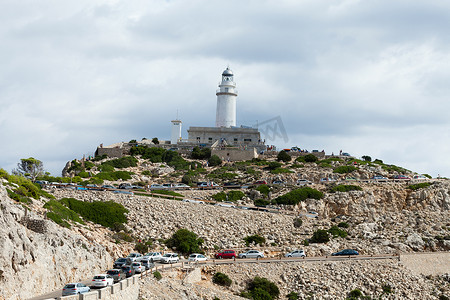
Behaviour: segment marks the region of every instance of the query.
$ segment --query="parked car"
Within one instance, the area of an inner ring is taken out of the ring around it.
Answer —
[[[146,258],[150,260],[150,262],[159,261],[162,257],[162,256],[161,252],[149,252],[151,253],[147,253],[143,258],[144,259]]]
[[[182,202],[187,202],[191,203],[204,204],[204,201],[199,200],[187,199],[183,199]]]
[[[354,177],[350,176],[347,176],[345,179],[345,181],[357,181],[358,179]]]
[[[218,202],[214,205],[217,206],[226,207],[235,208],[235,205],[233,204],[222,202]]]
[[[359,254],[356,250],[350,249],[346,249],[338,252],[332,253],[332,256],[344,256],[355,255],[359,255]]]
[[[111,185],[102,185],[101,187],[104,189],[114,189],[117,188]]]
[[[119,185],[119,189],[131,189],[134,187],[129,183],[122,183]]]
[[[230,250],[226,249],[228,250],[223,250],[215,254],[215,258],[218,259],[228,259],[235,258],[236,256],[236,254],[234,250]]]
[[[121,268],[116,268],[114,269],[108,270],[106,273],[111,276],[112,276],[115,283],[120,281],[126,278],[126,274],[124,272]]]
[[[114,269],[118,269],[120,268],[124,265],[128,265],[132,263],[132,260],[129,258],[119,258],[114,262],[113,267]]]
[[[377,181],[381,182],[385,182],[388,181],[388,178],[385,177],[380,175],[376,175],[372,177],[371,178],[371,179]]]
[[[330,178],[321,178],[320,181],[322,183],[327,183],[334,182],[337,180]]]
[[[423,175],[414,175],[413,178],[415,180],[425,180],[428,178]]]
[[[212,182],[199,182],[197,183],[197,187],[200,189],[212,189],[219,188],[220,186],[214,182],[210,181]]]
[[[240,253],[238,257],[241,258],[263,258],[264,256],[265,255],[261,252],[257,250],[250,250],[244,253]]]
[[[152,184],[150,187],[150,189],[163,189],[164,188],[163,185],[159,184]]]
[[[290,252],[285,255],[285,257],[306,257],[306,255],[304,251],[305,250],[295,250],[291,252]]]
[[[140,261],[143,257],[143,255],[139,253],[130,253],[127,258],[129,258],[132,262],[136,262]]]
[[[91,285],[93,287],[99,288],[113,285],[114,283],[114,279],[111,275],[105,274],[97,274],[99,275],[94,275]]]
[[[174,188],[177,189],[189,189],[190,187],[189,185],[182,183],[176,183],[175,185],[174,183]]]
[[[90,288],[84,284],[82,283],[67,283],[63,288],[62,292],[62,296],[74,295],[81,294],[85,293],[90,292]]]
[[[133,262],[131,265],[132,268],[134,269],[135,273],[141,273],[145,271],[146,270],[145,266],[142,265],[141,262]]]
[[[264,185],[268,183],[264,180],[259,180],[257,181],[256,181],[252,184],[257,185]]]
[[[179,259],[178,254],[174,253],[165,253],[160,260],[161,263],[175,263],[179,262]]]
[[[141,264],[145,267],[146,270],[152,269],[154,267],[154,263],[149,260],[151,259],[145,258],[141,260]]]
[[[394,178],[396,180],[410,180],[410,178],[404,175],[395,175]]]
[[[297,186],[303,186],[312,184],[312,182],[306,179],[298,179],[296,183]]]
[[[284,181],[278,180],[276,180],[272,182],[272,184],[279,185],[284,185],[285,184]]]
[[[189,255],[188,260],[189,261],[195,262],[202,261],[206,261],[207,259],[207,257],[205,255],[196,253],[192,253],[194,254]]]
[[[241,187],[239,183],[235,182],[227,182],[223,184],[223,187],[226,188],[239,188]]]
[[[125,274],[127,278],[132,276],[135,275],[135,271],[133,267],[130,265],[126,265],[122,266],[122,270]]]

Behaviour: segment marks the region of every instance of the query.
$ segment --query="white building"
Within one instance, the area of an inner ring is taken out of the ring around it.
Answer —
[[[171,139],[171,144],[177,144],[181,139],[181,133],[182,121],[177,119],[178,120],[172,120]]]
[[[233,73],[228,67],[222,74],[222,80],[216,93],[217,98],[216,119],[216,127],[224,127],[228,128],[236,126],[236,100],[237,94],[236,85],[233,79]]]

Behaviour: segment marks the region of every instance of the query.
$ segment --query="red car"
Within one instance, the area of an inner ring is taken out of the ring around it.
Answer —
[[[255,182],[254,181],[254,185],[260,185],[264,184],[264,185],[268,183],[264,180],[260,180]]]
[[[220,252],[215,254],[215,258],[218,259],[231,259],[236,257],[236,254],[234,250],[223,250]]]

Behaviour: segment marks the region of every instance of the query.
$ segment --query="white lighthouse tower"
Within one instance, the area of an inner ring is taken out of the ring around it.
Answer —
[[[181,139],[181,129],[182,121],[177,118],[176,120],[172,120],[171,140],[171,144],[177,144]]]
[[[233,79],[233,73],[228,67],[222,74],[222,80],[216,93],[217,98],[216,121],[216,127],[224,127],[228,128],[236,126],[236,100],[237,94],[236,85]]]

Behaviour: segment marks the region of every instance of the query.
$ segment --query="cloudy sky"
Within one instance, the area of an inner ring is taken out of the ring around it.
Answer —
[[[215,92],[222,72],[228,65],[234,72],[238,90],[238,124],[272,126],[283,124],[287,136],[266,136],[266,141],[281,148],[294,146],[337,153],[342,150],[358,157],[366,155],[421,173],[450,177],[450,117],[450,2],[433,0],[363,1],[282,0],[238,1],[189,0],[103,1],[94,0],[60,1],[2,0],[0,7],[0,167],[10,172],[21,158],[35,157],[41,160],[48,171],[57,177],[67,161],[93,153],[98,145],[152,137],[170,138],[170,120],[179,115],[183,122],[183,138],[189,126],[214,126],[216,101]]]

